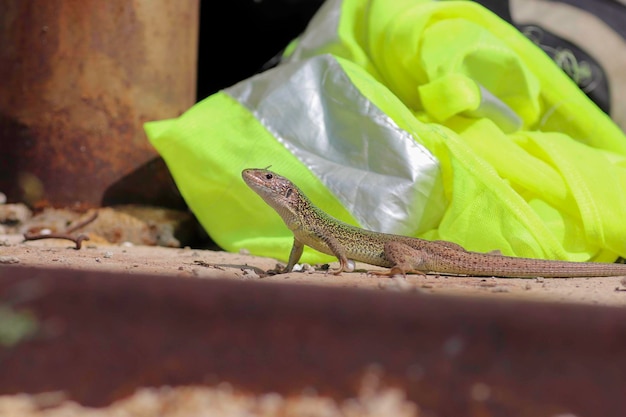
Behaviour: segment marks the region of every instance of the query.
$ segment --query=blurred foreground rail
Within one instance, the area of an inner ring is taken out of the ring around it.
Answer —
[[[102,406],[132,393],[140,386],[212,385],[228,381],[236,391],[261,394],[271,392],[297,396],[310,391],[340,399],[357,396],[363,375],[373,369],[380,374],[381,385],[399,388],[429,416],[622,416],[626,409],[626,310],[621,308],[412,294],[299,285],[107,273],[7,266],[0,268],[0,330],[6,334],[16,317],[30,317],[36,331],[25,330],[24,338],[0,344],[0,395],[64,390],[69,397],[85,405]]]

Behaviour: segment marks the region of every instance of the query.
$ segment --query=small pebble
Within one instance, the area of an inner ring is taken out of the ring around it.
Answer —
[[[239,254],[244,255],[250,255],[250,251],[247,249],[243,248],[239,250]]]
[[[122,243],[121,246],[126,247],[132,247],[135,245],[132,242],[126,241]]]
[[[315,267],[320,270],[323,271],[329,271],[330,269],[330,264],[326,263],[324,264],[317,264]]]
[[[0,222],[10,225],[24,224],[26,222],[32,217],[32,212],[26,205],[19,203],[15,204],[0,204]]]
[[[111,258],[113,255],[113,253],[109,251],[108,251],[106,252],[105,252],[103,256],[105,257],[103,258]]]
[[[350,259],[349,261],[348,259],[348,263],[346,271],[349,272],[355,271],[356,265],[354,261]]]
[[[20,261],[18,257],[12,256],[0,256],[0,264],[12,264],[19,263]]]
[[[0,193],[0,204],[5,204],[7,200],[7,198],[5,194],[1,192]]]
[[[101,262],[101,259],[98,257],[97,258],[96,256],[95,261],[99,263]]]
[[[260,277],[254,270],[250,269],[243,269],[243,274],[244,278],[249,279],[259,279]]]

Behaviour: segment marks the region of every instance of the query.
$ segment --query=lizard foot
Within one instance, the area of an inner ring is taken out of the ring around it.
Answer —
[[[333,275],[340,275],[343,271],[350,272],[354,271],[355,267],[355,265],[354,261],[347,259],[343,259],[339,259],[340,264],[338,268],[336,269],[330,269],[330,273],[331,271]]]
[[[368,271],[368,275],[385,276],[391,277],[397,275],[402,275],[405,279],[407,274],[413,274],[426,275],[425,272],[411,268],[407,268],[397,265],[386,271]]]

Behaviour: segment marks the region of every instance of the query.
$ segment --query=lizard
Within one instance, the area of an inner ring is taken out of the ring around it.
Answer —
[[[421,274],[434,273],[456,275],[504,277],[582,277],[621,276],[626,275],[626,264],[582,262],[524,258],[469,251],[452,242],[440,240],[429,240],[413,237],[377,232],[360,228],[336,219],[313,204],[299,188],[286,178],[266,169],[244,169],[241,174],[246,184],[277,212],[294,236],[293,244],[286,267],[283,272],[290,272],[301,257],[305,245],[323,253],[335,256],[339,262],[339,267],[332,272],[337,275],[351,270],[351,260],[388,268],[390,271],[369,271],[373,274],[392,276],[398,274],[416,273]]]

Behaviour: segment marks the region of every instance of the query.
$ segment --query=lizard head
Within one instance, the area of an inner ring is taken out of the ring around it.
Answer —
[[[286,224],[290,227],[295,226],[299,219],[299,211],[302,205],[308,203],[308,201],[297,187],[288,179],[266,169],[246,169],[242,171],[242,176],[247,185],[254,191],[283,218]]]

